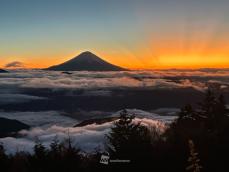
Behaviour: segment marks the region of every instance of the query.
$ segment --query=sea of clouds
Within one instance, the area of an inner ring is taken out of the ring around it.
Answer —
[[[165,70],[143,71],[136,71],[114,72],[94,72],[82,71],[72,72],[72,74],[67,74],[60,72],[54,71],[32,70],[24,70],[10,71],[10,73],[0,73],[0,87],[9,89],[13,87],[16,88],[39,88],[62,89],[87,89],[110,88],[139,88],[161,89],[182,88],[191,87],[197,90],[201,90],[206,89],[207,83],[218,83],[224,85],[224,87],[227,87],[229,83],[229,70],[210,70]]]
[[[202,92],[206,90],[209,84],[216,84],[220,89],[227,90],[229,87],[229,69],[224,69],[179,70],[172,70],[135,71],[115,72],[88,72],[84,71],[76,72],[72,72],[72,74],[65,74],[61,72],[34,70],[13,70],[8,73],[0,73],[0,105],[22,103],[35,100],[49,99],[46,97],[29,95],[23,90],[32,89],[49,89],[55,92],[63,90],[69,92],[73,90],[84,90],[83,96],[110,96],[113,89],[145,89],[149,90],[162,89],[167,89],[192,88],[198,91]],[[31,112],[10,112],[0,111],[0,117],[16,119],[33,127],[29,130],[20,131],[20,137],[16,138],[11,137],[1,138],[0,141],[5,147],[8,154],[14,153],[18,151],[26,151],[33,154],[34,139],[38,138],[47,147],[56,136],[61,142],[70,135],[74,145],[78,146],[83,151],[93,151],[96,149],[104,149],[105,136],[110,130],[113,124],[112,122],[107,122],[99,125],[93,124],[81,127],[72,127],[81,121],[74,119],[64,115],[61,112],[51,111]],[[136,109],[129,109],[130,112],[136,114],[135,122],[140,122],[144,125],[151,126],[156,126],[162,131],[166,124],[172,121],[176,118],[176,113],[180,110],[176,109],[168,109],[164,108],[148,112]],[[120,112],[110,114],[112,116],[118,116]]]
[[[0,113],[0,117],[6,117],[12,119],[16,119],[22,122],[24,122],[33,126],[30,130],[23,130],[19,132],[20,136],[16,138],[10,137],[1,138],[0,141],[4,146],[7,154],[14,154],[19,151],[24,151],[29,153],[33,153],[33,148],[36,140],[39,139],[48,149],[50,144],[53,140],[57,138],[61,142],[65,141],[70,136],[73,145],[81,149],[82,152],[92,152],[96,150],[100,150],[102,151],[105,149],[104,144],[106,141],[106,136],[109,132],[112,126],[113,126],[113,122],[106,122],[102,124],[90,124],[85,126],[79,127],[72,127],[76,124],[80,122],[68,117],[62,116],[56,112],[29,112],[25,113],[21,112],[15,113]],[[136,118],[134,120],[135,123],[140,123],[148,127],[156,127],[159,131],[163,132],[167,124],[173,121],[177,116],[162,116],[157,114],[144,111],[137,109],[127,109],[128,113],[134,114]],[[111,115],[112,117],[119,116],[120,112],[119,111]]]
[[[33,70],[13,70],[8,73],[0,73],[0,104],[4,104],[3,100],[13,103],[22,103],[31,100],[42,99],[43,97],[24,95],[19,91],[22,89],[31,88],[36,89],[40,89],[44,88],[54,90],[88,90],[88,95],[93,94],[91,95],[109,96],[111,89],[127,89],[131,88],[150,89],[159,89],[192,88],[199,91],[205,91],[210,83],[217,85],[222,89],[229,89],[229,69],[220,69],[182,70],[172,70],[163,70],[141,71],[110,72],[96,72],[80,71],[72,72],[72,74],[67,74],[55,71]]]

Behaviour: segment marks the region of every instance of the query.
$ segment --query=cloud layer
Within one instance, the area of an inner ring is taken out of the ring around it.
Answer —
[[[33,154],[33,148],[35,139],[39,138],[40,141],[48,148],[53,139],[56,138],[61,142],[67,139],[70,134],[71,141],[73,141],[73,145],[79,147],[82,151],[87,152],[91,152],[97,149],[103,150],[105,141],[106,141],[105,136],[110,130],[113,124],[112,122],[108,122],[100,125],[93,124],[82,127],[73,128],[71,127],[63,127],[54,125],[47,128],[37,127],[30,130],[22,130],[20,133],[22,137],[18,138],[7,137],[0,139],[0,141],[5,147],[7,154],[13,154],[17,151],[25,151]],[[165,126],[157,121],[146,119],[140,119],[136,118],[135,122],[142,122],[142,124],[149,126],[149,125],[161,127],[161,128]]]
[[[46,97],[31,95],[25,91],[32,89],[33,94],[40,89],[46,89],[55,95],[56,91],[63,91],[70,95],[75,90],[84,90],[79,96],[112,96],[113,89],[145,89],[149,90],[166,89],[170,90],[175,89],[192,88],[198,91],[203,92],[209,84],[215,85],[224,90],[228,90],[229,86],[229,69],[203,69],[199,70],[165,70],[143,71],[113,72],[88,72],[84,71],[78,72],[73,72],[71,75],[60,72],[31,70],[13,70],[8,73],[0,73],[0,105],[21,103],[36,100],[50,99]],[[69,132],[75,144],[79,146],[84,151],[92,151],[98,147],[103,149],[104,135],[109,132],[112,123],[106,123],[99,125],[94,124],[82,127],[75,128],[71,127],[81,121],[61,115],[61,112],[51,111],[37,112],[0,112],[0,117],[5,117],[11,119],[16,119],[32,126],[31,130],[20,131],[21,137],[17,138],[11,138],[9,137],[0,139],[5,146],[8,153],[14,153],[18,150],[24,150],[32,153],[35,138],[38,137],[47,147],[56,135],[61,141],[67,137]],[[148,112],[136,109],[129,109],[128,111],[137,115],[135,122],[141,121],[143,125],[152,126],[157,126],[162,130],[165,124],[175,119],[174,115],[179,110],[175,109],[168,109],[164,108]],[[112,116],[118,116],[119,112],[112,114]],[[89,114],[84,116],[91,117]]]
[[[113,122],[106,122],[100,125],[92,124],[81,127],[68,127],[73,125],[69,121],[68,126],[60,126],[60,125],[58,120],[52,120],[51,123],[49,119],[50,114],[44,112],[44,116],[38,117],[38,122],[42,118],[46,119],[50,122],[49,125],[44,124],[41,126],[34,127],[29,130],[23,130],[18,133],[21,135],[19,138],[5,137],[7,138],[1,138],[0,141],[5,147],[7,154],[13,154],[19,151],[25,151],[33,154],[33,148],[35,139],[39,138],[40,141],[48,148],[53,139],[56,137],[61,141],[63,141],[68,138],[68,135],[70,135],[74,145],[79,147],[83,151],[87,152],[91,152],[97,149],[104,150],[104,143],[106,142],[105,135],[109,132],[111,127],[113,126]],[[170,122],[176,118],[175,116],[160,116],[156,114],[147,112],[141,110],[135,109],[128,109],[128,112],[136,115],[134,122],[137,123],[141,122],[142,125],[149,127],[156,126],[159,130],[164,131],[166,123]],[[13,114],[15,120],[16,119],[26,122],[25,119],[26,115],[29,117],[26,120],[34,124],[35,119],[31,119],[31,113],[24,114],[24,117],[20,117],[22,113],[17,115]],[[116,112],[111,116],[118,116],[120,112]],[[63,117],[61,117],[63,122],[67,120]],[[34,114],[34,117],[41,114]],[[51,115],[52,118],[55,115]]]
[[[68,75],[61,72],[49,71],[28,70],[26,71],[20,70],[0,75],[0,83],[1,87],[11,86],[19,88],[38,88],[61,89],[96,89],[131,88],[163,89],[182,88],[193,88],[197,90],[202,91],[206,88],[209,83],[215,83],[223,85],[225,89],[229,83],[228,75],[229,77],[229,70],[205,70],[166,70],[144,71],[115,72],[89,72],[83,71],[75,72],[74,71],[72,75]]]
[[[6,68],[21,68],[25,67],[24,63],[18,61],[15,61],[11,62],[5,65]]]
[[[42,111],[40,112],[0,112],[0,117],[2,117],[10,119],[14,119],[24,123],[30,126],[35,127],[41,126],[44,127],[48,127],[53,125],[64,126],[71,126],[75,125],[78,121],[72,118],[65,116],[61,115],[61,113],[60,112],[52,111]]]
[[[22,103],[28,102],[32,100],[39,100],[46,99],[46,98],[35,96],[28,95],[24,94],[10,93],[3,93],[1,94],[0,92],[0,105],[8,104],[12,104],[13,102],[13,104]]]

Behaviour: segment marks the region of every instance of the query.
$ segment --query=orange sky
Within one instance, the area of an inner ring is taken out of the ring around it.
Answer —
[[[106,52],[93,51],[93,52],[107,61],[114,64],[131,69],[153,69],[176,68],[203,68],[207,67],[212,68],[222,68],[229,67],[229,59],[227,55],[222,53],[217,53],[209,51],[209,52],[201,55],[197,53],[193,53],[187,54],[182,55],[181,53],[176,53],[175,51],[161,52],[158,56],[158,52],[154,54],[152,50],[148,50],[144,50],[145,53],[141,53],[144,51],[136,52],[132,52],[127,50],[123,50],[120,52],[110,52],[106,53]],[[27,68],[44,68],[64,62],[74,57],[83,51],[77,51],[74,53],[70,53],[66,55],[62,54],[50,57],[50,56],[46,57],[26,58],[20,58],[20,62],[23,62]],[[3,68],[6,64],[14,61],[18,61],[18,58],[6,58],[0,61],[1,68]]]
[[[188,38],[183,35],[185,35],[182,30],[165,32],[162,36],[160,31],[149,34],[149,36],[144,35],[141,37],[142,41],[131,39],[127,42],[123,41],[117,42],[110,40],[109,43],[105,41],[98,42],[94,41],[84,43],[84,47],[90,47],[87,49],[83,48],[75,49],[78,45],[73,43],[68,45],[57,44],[57,42],[48,42],[41,46],[37,47],[33,45],[31,48],[17,46],[16,48],[7,47],[0,56],[1,60],[0,65],[3,69],[6,64],[15,61],[19,61],[25,64],[26,67],[31,68],[44,68],[64,62],[76,56],[84,51],[91,51],[108,62],[128,68],[133,69],[177,68],[206,68],[211,67],[216,68],[225,67],[229,67],[229,35],[227,32],[216,37],[214,35],[212,29],[206,29],[205,32],[201,31],[192,31]],[[69,40],[65,41],[69,43]],[[50,47],[52,48],[45,48]]]
[[[174,31],[163,35],[158,36],[154,34],[145,38],[141,41],[136,43],[133,42],[131,47],[129,43],[119,42],[100,42],[98,43],[94,42],[84,43],[90,48],[86,49],[82,48],[78,50],[74,49],[75,45],[67,46],[57,45],[56,42],[47,44],[43,47],[29,49],[25,48],[17,49],[13,49],[5,52],[0,62],[0,67],[3,68],[8,63],[15,61],[19,61],[25,64],[26,68],[44,68],[64,62],[76,56],[84,51],[90,51],[107,61],[114,64],[131,69],[153,69],[176,68],[224,68],[229,67],[229,45],[228,32],[214,38],[214,33],[213,35],[211,29],[209,29],[204,32],[197,31],[192,33],[188,39],[184,37],[184,33],[179,30],[179,32]],[[45,46],[50,46],[50,49],[45,48]]]
[[[25,0],[22,2],[16,1],[12,3],[5,1],[0,4],[0,19],[1,23],[0,32],[0,67],[3,68],[6,64],[17,61],[21,62],[28,68],[44,68],[64,62],[76,56],[83,51],[90,51],[107,61],[116,65],[132,69],[191,68],[229,67],[229,1],[223,0],[198,0],[194,1],[172,0],[165,1],[161,0],[140,1],[130,0],[126,0],[121,3],[116,0],[105,1],[101,0],[93,1],[83,1],[79,4],[76,0],[68,3],[64,1],[59,1],[54,4],[52,0],[38,1],[35,3],[29,0]]]

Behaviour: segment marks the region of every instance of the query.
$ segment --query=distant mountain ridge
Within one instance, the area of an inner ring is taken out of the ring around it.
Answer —
[[[2,69],[0,69],[0,73],[7,73],[7,71]]]
[[[82,127],[88,125],[94,124],[99,125],[103,124],[107,122],[112,122],[120,118],[118,117],[107,117],[105,118],[96,118],[85,120],[81,122],[80,123],[75,125],[74,127]]]
[[[30,126],[19,121],[5,118],[0,117],[0,138],[3,137],[9,136],[15,132],[17,132],[23,129],[29,129],[30,127]]]
[[[84,52],[70,60],[59,65],[52,66],[46,69],[46,70],[61,71],[101,71],[127,71],[127,69],[111,64],[105,61],[99,57],[92,53],[88,51]]]

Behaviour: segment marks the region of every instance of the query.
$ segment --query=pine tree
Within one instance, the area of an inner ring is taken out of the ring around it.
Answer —
[[[215,108],[217,104],[217,99],[214,92],[210,89],[208,89],[205,94],[205,97],[203,101],[199,103],[200,109],[198,113],[204,118],[208,120],[212,119],[214,118],[216,114],[215,115],[216,110]]]
[[[47,152],[45,147],[38,138],[37,138],[35,142],[34,151],[35,155],[37,158],[41,158],[45,157]]]
[[[128,149],[130,134],[131,136],[131,130],[133,130],[134,126],[131,121],[135,118],[134,117],[133,115],[129,115],[126,110],[123,110],[120,114],[120,118],[118,121],[114,122],[114,127],[112,127],[111,131],[107,137],[109,144],[108,148],[110,153],[112,154],[117,153],[115,154],[119,154],[119,156],[123,156],[124,152]]]
[[[75,171],[79,169],[79,166],[81,161],[81,157],[79,153],[80,151],[80,149],[76,148],[73,144],[73,142],[70,136],[69,132],[68,130],[68,135],[67,139],[63,142],[62,147],[63,148],[62,152],[63,154],[62,161],[65,167],[65,170],[71,172],[71,171]]]
[[[2,171],[6,171],[7,167],[8,163],[7,165],[8,161],[8,158],[6,154],[5,155],[5,150],[3,145],[0,143],[0,166]]]
[[[227,116],[228,112],[226,105],[226,102],[224,97],[221,93],[217,99],[216,107],[214,108],[216,108],[217,118],[221,120],[226,116]]]
[[[204,120],[206,128],[209,132],[213,133],[218,132],[219,129],[223,127],[220,125],[228,124],[228,119],[229,121],[228,115],[228,111],[226,107],[226,103],[223,95],[216,96],[216,93],[209,89],[206,93],[204,101],[201,103],[200,104],[200,110],[198,110],[198,113],[205,118]]]
[[[62,146],[61,145],[58,139],[56,138],[58,137],[54,137],[54,138],[51,143],[50,146],[50,154],[54,155],[54,156],[61,153]]]
[[[32,157],[32,162],[31,169],[32,167],[31,171],[36,171],[40,172],[41,171],[45,171],[47,164],[47,151],[45,147],[39,139],[40,138],[36,138],[34,148],[34,155]]]
[[[178,120],[188,119],[195,120],[197,119],[196,114],[193,108],[190,104],[188,104],[182,108],[181,109],[180,113],[178,114],[179,116],[178,115]]]
[[[134,116],[133,114],[128,114],[127,110],[123,110],[120,114],[120,118],[118,121],[114,122],[114,127],[111,128],[111,132],[107,135],[108,143],[108,150],[111,156],[115,157],[116,158],[129,159],[139,161],[144,161],[141,158],[147,159],[151,154],[152,144],[152,138],[150,134],[150,130],[147,127],[143,126],[139,123],[135,123],[133,122]]]
[[[195,146],[192,140],[189,140],[188,143],[189,143],[190,157],[188,159],[189,166],[185,169],[188,171],[195,172],[200,172],[200,171],[202,167],[200,164],[200,159],[198,158],[198,154],[195,149]]]

